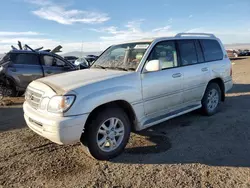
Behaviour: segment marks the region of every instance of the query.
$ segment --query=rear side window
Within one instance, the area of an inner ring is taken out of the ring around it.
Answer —
[[[208,40],[204,39],[199,41],[201,42],[203,49],[204,53],[205,61],[214,61],[223,59],[223,54],[220,44],[219,45],[218,41],[214,40]]]
[[[32,54],[17,54],[15,61],[15,64],[28,65],[39,65],[39,60],[37,56],[38,55]]]
[[[198,59],[195,45],[195,41],[193,40],[181,40],[179,41],[178,42],[179,50],[180,52],[181,62],[183,66],[188,65],[190,65],[198,63]]]

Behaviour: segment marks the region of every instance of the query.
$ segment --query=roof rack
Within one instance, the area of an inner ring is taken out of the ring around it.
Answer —
[[[30,46],[26,44],[22,47],[22,43],[19,41],[18,40],[18,45],[19,49],[12,45],[12,47],[11,45],[12,50],[18,51],[27,50],[34,52],[50,52],[56,54],[54,53],[63,52],[61,51],[62,47],[61,45],[56,46],[53,50],[48,49],[44,50],[43,49],[42,51],[43,47],[40,47],[36,49],[32,49]]]
[[[178,33],[175,37],[191,36],[205,36],[213,38],[216,38],[214,34],[204,33]]]

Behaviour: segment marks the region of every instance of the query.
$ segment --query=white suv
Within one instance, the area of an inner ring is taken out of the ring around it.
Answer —
[[[211,34],[197,33],[181,33],[174,37],[160,38],[152,40],[137,41],[111,46],[98,58],[90,69],[71,72],[43,78],[32,82],[28,87],[25,95],[26,100],[23,106],[26,123],[31,129],[40,135],[58,144],[68,144],[80,141],[86,145],[90,154],[97,159],[106,160],[115,157],[123,151],[129,139],[131,130],[141,130],[175,117],[200,108],[204,114],[209,115],[216,113],[221,102],[225,100],[225,93],[232,88],[232,70],[231,63],[220,40]]]

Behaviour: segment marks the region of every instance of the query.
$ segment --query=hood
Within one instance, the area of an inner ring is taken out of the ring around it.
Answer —
[[[99,69],[83,69],[85,70],[81,70],[58,74],[51,76],[45,77],[36,81],[41,82],[49,86],[59,94],[62,94],[76,89],[83,86],[115,77],[124,76],[122,75],[130,74],[131,72],[112,70],[105,69],[107,70]]]

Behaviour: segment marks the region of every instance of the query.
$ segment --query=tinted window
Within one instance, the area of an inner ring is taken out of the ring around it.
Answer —
[[[17,54],[16,61],[15,59],[15,64],[31,65],[39,65],[39,61],[37,55],[31,54]]]
[[[196,49],[198,60],[199,64],[200,63],[204,62],[204,58],[201,46],[198,40],[196,40],[195,43]]]
[[[219,44],[216,40],[200,40],[203,48],[205,60],[208,61],[214,61],[223,59],[223,53],[221,48]]]
[[[55,59],[51,56],[46,56],[48,55],[44,56],[43,57],[44,65],[47,66],[52,66],[53,64],[53,59]]]
[[[65,64],[65,62],[58,58],[56,58],[54,59],[55,63],[54,61],[54,66],[63,67]]]
[[[180,52],[181,61],[182,65],[190,65],[198,63],[198,60],[196,51],[195,44],[193,40],[180,40],[182,41],[178,41],[179,48]]]
[[[66,63],[62,60],[58,58],[51,56],[46,55],[44,56],[43,57],[44,65],[46,66],[50,66],[63,67],[65,64]]]
[[[177,67],[178,66],[177,59],[177,55],[176,51],[175,42],[171,41],[167,41],[165,42],[161,42],[157,44],[156,45],[153,49],[147,61],[155,60],[159,60],[162,67],[162,69]]]

